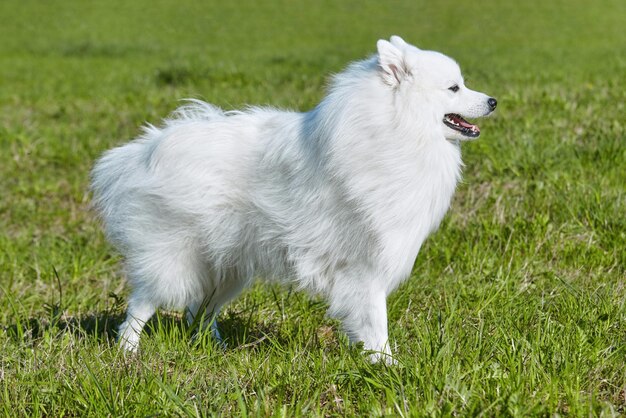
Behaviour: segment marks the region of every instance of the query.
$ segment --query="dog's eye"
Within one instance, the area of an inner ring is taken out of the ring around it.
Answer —
[[[458,85],[454,85],[450,87],[449,86],[448,90],[452,90],[451,91],[456,93],[459,89],[459,86]]]

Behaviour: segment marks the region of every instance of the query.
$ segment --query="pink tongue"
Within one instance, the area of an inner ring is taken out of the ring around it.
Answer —
[[[471,130],[479,131],[479,130],[478,126],[471,124],[464,120],[460,118],[455,118],[456,122],[460,124],[462,126],[466,128],[473,129]]]

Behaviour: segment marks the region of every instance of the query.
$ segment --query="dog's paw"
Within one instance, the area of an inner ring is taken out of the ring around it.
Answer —
[[[119,328],[118,339],[118,344],[125,354],[133,354],[137,352],[139,347],[139,333],[132,329],[128,323],[124,322]]]
[[[395,366],[398,364],[397,360],[393,357],[391,353],[381,352],[373,352],[368,355],[368,360],[373,364],[384,364],[388,366]]]

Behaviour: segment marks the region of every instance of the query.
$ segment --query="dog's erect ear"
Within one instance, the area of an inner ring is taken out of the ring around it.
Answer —
[[[390,37],[390,43],[400,49],[404,48],[405,47],[410,45],[404,41],[400,36],[394,35]]]
[[[383,80],[388,84],[392,86],[398,85],[408,74],[407,68],[402,51],[386,40],[379,40],[377,44],[379,67],[380,67]]]

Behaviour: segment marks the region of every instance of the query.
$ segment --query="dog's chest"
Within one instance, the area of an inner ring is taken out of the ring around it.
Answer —
[[[458,181],[460,177],[461,161],[460,152],[457,146],[446,142],[424,150],[415,159],[397,164],[395,170],[389,171],[386,176],[382,176],[378,188],[369,194],[371,218],[379,240],[381,249],[380,263],[386,273],[390,288],[394,288],[410,274],[416,257],[422,244],[429,234],[436,230],[448,209]]]

